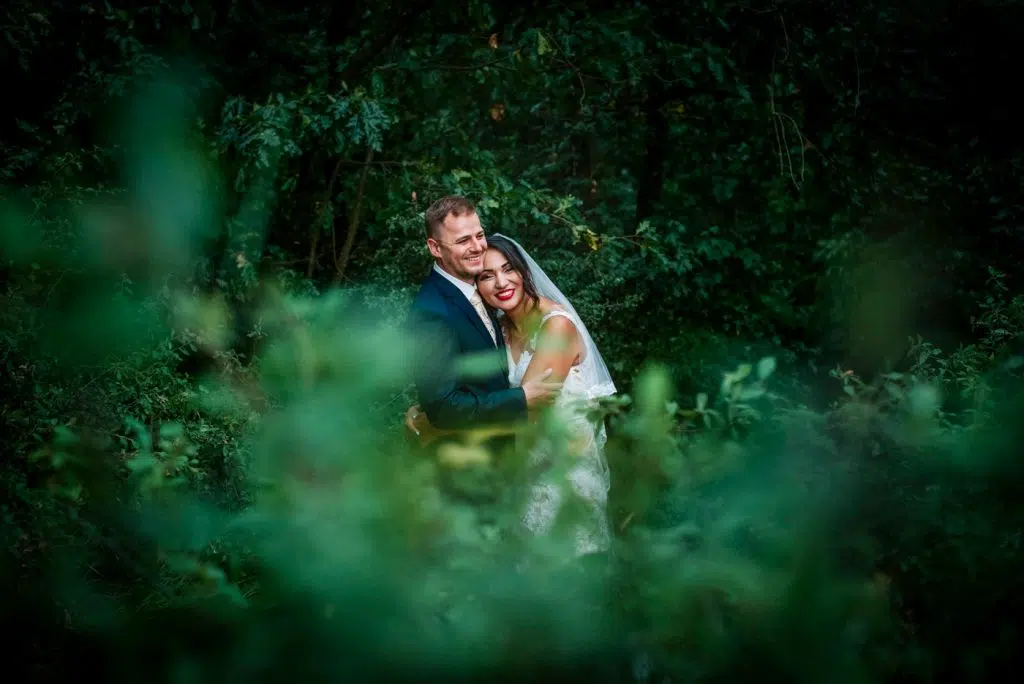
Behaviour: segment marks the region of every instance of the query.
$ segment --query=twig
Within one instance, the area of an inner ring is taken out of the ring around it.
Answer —
[[[619,526],[619,532],[623,532],[635,516],[635,512],[631,511],[624,519]]]
[[[782,13],[780,11],[778,15],[783,32],[785,41],[785,56],[782,58],[781,63],[787,62],[790,52],[790,41]]]
[[[421,161],[378,160],[365,161],[348,160],[340,160],[339,164],[362,166],[370,165],[377,166],[393,166],[410,167],[423,166],[425,162]]]
[[[472,65],[428,64],[412,66],[403,66],[397,63],[390,63],[374,67],[375,71],[401,70],[412,71],[437,70],[471,71],[489,67],[493,67],[508,60],[511,55],[507,55],[499,58],[478,64]],[[505,66],[502,70],[513,71],[515,70]]]
[[[776,137],[777,147],[779,151],[778,157],[780,166],[780,176],[785,174],[784,160],[781,152],[783,148],[779,132],[779,124],[776,118],[772,117],[773,130]]]
[[[792,126],[798,137],[801,161],[800,174],[799,172],[800,180],[797,184],[799,190],[805,178],[806,162],[806,139],[801,132],[797,123],[790,115],[783,113],[776,112],[776,116],[784,121],[788,121]],[[790,158],[790,172],[792,178],[793,169],[791,155]],[[789,148],[787,141],[787,155]],[[793,177],[795,184],[797,180]],[[783,128],[783,135],[784,133],[784,125]],[[785,141],[785,134],[783,138]]]
[[[613,79],[587,72],[577,68],[576,70],[579,75],[585,78],[603,82],[615,85],[622,85],[630,83],[631,78]],[[552,67],[537,69],[537,73],[551,73],[556,72],[560,73],[565,70]]]
[[[859,63],[859,51],[855,42],[854,48],[854,52],[856,72],[856,90],[854,104],[854,117],[856,118],[858,112],[861,94],[861,71]]]
[[[334,166],[324,197],[323,204],[321,208],[321,216],[332,207],[333,201],[333,189],[344,159],[339,158]],[[333,256],[337,254],[336,241],[336,232],[333,227],[333,221],[332,219],[331,242],[331,252]],[[312,261],[307,276],[311,278],[312,272]],[[316,229],[318,235],[320,228],[318,225]]]
[[[336,268],[335,283],[339,283],[344,277],[345,271],[354,243],[359,224],[360,213],[363,201],[365,185],[374,152],[371,146],[368,151],[357,191],[356,201],[350,217],[349,227],[341,254],[336,256],[335,264]]]
[[[768,87],[770,108],[770,113],[773,117],[773,126],[776,136],[780,159],[780,173],[785,174],[786,165],[783,161],[788,162],[789,175],[796,188],[800,190],[805,177],[806,159],[806,141],[796,122],[790,115],[779,112],[775,107],[774,92],[770,83]],[[785,129],[785,125],[787,121],[792,125],[799,139],[801,160],[800,177],[799,182],[794,171],[792,158]]]
[[[106,430],[92,428],[94,432],[112,437],[116,439],[123,440],[129,443],[133,446],[137,447],[138,443],[136,439],[130,437]]]
[[[579,106],[582,107],[586,96],[586,88],[581,70],[570,60],[565,52],[557,42],[553,39],[549,40],[538,31],[538,34],[545,38],[547,42],[555,47],[555,48],[562,57],[562,61],[574,71],[579,81],[581,88],[581,95],[579,101]]]
[[[744,9],[752,12],[755,14],[766,14],[778,11],[778,6],[773,2],[771,7],[764,9],[758,9],[753,7],[749,5],[740,5],[741,9]]]
[[[308,256],[305,260],[299,259],[292,262],[284,262],[279,265],[290,265],[298,262],[307,261],[306,279],[311,279],[317,265],[317,252],[319,243],[320,231],[318,225],[314,230],[311,242]]]
[[[57,287],[62,281],[67,273],[68,273],[68,269],[62,269],[59,276],[51,286],[48,291],[43,303],[48,303],[54,291]]]

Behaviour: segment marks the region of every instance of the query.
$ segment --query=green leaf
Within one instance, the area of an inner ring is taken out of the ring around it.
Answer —
[[[911,389],[907,397],[911,413],[918,418],[932,418],[938,410],[941,404],[941,396],[937,388],[931,385],[918,385]]]
[[[748,387],[750,388],[745,388],[739,393],[738,400],[744,401],[759,398],[765,395],[765,390],[760,387]]]
[[[456,372],[457,376],[464,379],[485,378],[501,371],[502,365],[500,356],[494,352],[489,351],[475,354],[466,355],[460,359],[456,365]]]
[[[722,64],[718,61],[709,56],[707,59],[707,66],[714,76],[715,80],[719,83],[724,82],[725,78],[724,70]]]
[[[537,51],[538,55],[543,55],[551,51],[550,44],[542,33],[539,30],[537,33]]]
[[[125,462],[126,467],[133,473],[152,469],[159,465],[158,460],[153,456],[149,454],[140,454]]]
[[[737,369],[733,377],[734,382],[739,382],[745,379],[750,374],[753,369],[750,364],[741,364]]]
[[[757,376],[759,380],[764,380],[770,376],[774,371],[776,367],[776,361],[774,357],[765,357],[758,362],[757,367]]]

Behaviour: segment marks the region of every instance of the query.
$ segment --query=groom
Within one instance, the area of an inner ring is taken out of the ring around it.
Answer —
[[[420,406],[433,426],[443,430],[461,429],[519,422],[526,418],[528,410],[550,403],[561,387],[560,383],[547,382],[546,376],[518,387],[510,387],[504,339],[494,312],[484,305],[476,288],[475,277],[483,270],[483,257],[487,247],[486,238],[473,202],[462,196],[446,196],[435,201],[425,213],[427,247],[434,259],[433,267],[414,300],[411,315],[418,337],[415,379]],[[471,356],[489,357],[488,371],[471,377],[459,372],[458,365]]]

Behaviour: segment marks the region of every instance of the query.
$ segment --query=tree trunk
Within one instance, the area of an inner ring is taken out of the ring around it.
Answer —
[[[664,168],[668,143],[669,124],[664,109],[668,101],[666,91],[661,79],[652,78],[648,86],[648,92],[645,106],[646,136],[642,164],[638,177],[636,216],[637,226],[642,221],[655,213],[662,196],[664,180]]]

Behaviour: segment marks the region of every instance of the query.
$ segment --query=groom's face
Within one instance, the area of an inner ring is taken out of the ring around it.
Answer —
[[[472,283],[483,268],[483,255],[487,248],[486,237],[477,214],[475,213],[458,216],[449,214],[440,228],[438,235],[428,239],[427,244],[432,255],[448,273],[464,281]]]

